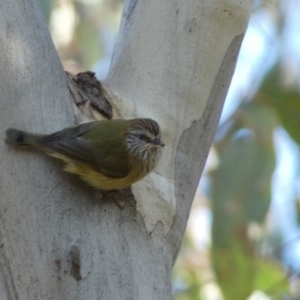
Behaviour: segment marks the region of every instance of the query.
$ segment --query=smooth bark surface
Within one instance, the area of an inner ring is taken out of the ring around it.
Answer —
[[[58,300],[117,299],[171,299],[171,273],[173,264],[179,250],[194,193],[211,143],[234,68],[238,51],[248,20],[252,1],[225,0],[179,1],[136,1],[126,1],[120,33],[110,73],[106,85],[122,99],[113,103],[115,116],[120,115],[127,118],[148,116],[157,119],[163,130],[163,140],[167,145],[161,162],[156,173],[132,188],[137,202],[129,198],[123,210],[109,201],[104,201],[99,193],[84,185],[80,180],[62,172],[60,163],[38,152],[14,150],[0,142],[0,299],[53,299]],[[44,18],[36,0],[0,0],[0,90],[2,141],[5,128],[12,127],[39,132],[49,133],[74,124],[71,95],[68,89],[65,75],[50,38]]]

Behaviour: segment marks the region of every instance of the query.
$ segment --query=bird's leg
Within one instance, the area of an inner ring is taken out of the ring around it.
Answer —
[[[123,210],[124,209],[126,200],[128,196],[128,191],[130,191],[130,189],[128,188],[122,188],[124,189],[114,190],[102,191],[104,198],[112,202],[116,205],[121,209]]]

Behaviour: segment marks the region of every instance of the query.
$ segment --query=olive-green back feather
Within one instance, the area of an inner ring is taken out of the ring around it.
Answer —
[[[85,165],[87,165],[109,177],[120,178],[127,176],[131,168],[128,156],[129,154],[126,143],[125,135],[128,129],[128,122],[124,120],[106,120],[102,121],[88,123],[65,129],[60,131],[40,138],[39,143],[42,147],[58,153]]]

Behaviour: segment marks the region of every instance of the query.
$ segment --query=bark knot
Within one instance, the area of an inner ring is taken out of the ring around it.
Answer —
[[[66,72],[67,76],[67,80],[69,89],[73,97],[75,104],[80,108],[87,103],[94,109],[106,118],[111,120],[113,113],[112,104],[109,101],[110,96],[103,85],[96,77],[94,72],[90,71],[85,72],[81,72],[76,75]]]

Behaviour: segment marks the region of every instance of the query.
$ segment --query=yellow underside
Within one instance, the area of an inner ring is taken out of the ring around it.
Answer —
[[[141,179],[144,175],[141,176],[141,172],[134,171],[128,176],[121,178],[114,178],[108,177],[101,173],[96,171],[85,165],[75,162],[68,158],[60,154],[56,153],[48,153],[49,155],[59,159],[63,160],[66,164],[64,171],[80,176],[83,180],[91,186],[97,189],[104,190],[108,190],[121,189],[125,187],[129,186],[134,183]]]

